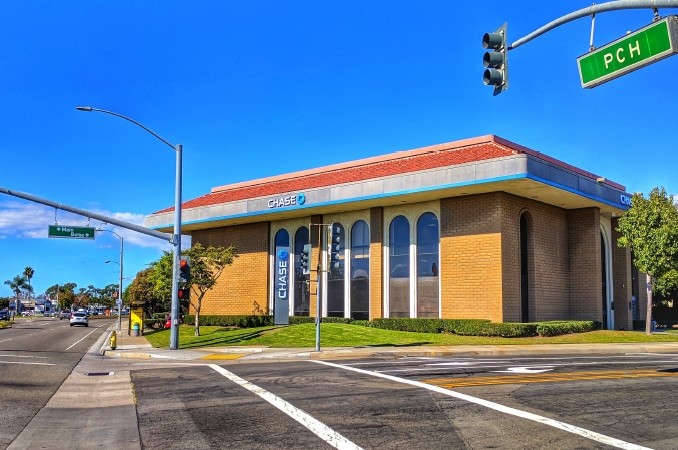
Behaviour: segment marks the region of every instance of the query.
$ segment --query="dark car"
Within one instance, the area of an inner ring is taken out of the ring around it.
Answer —
[[[0,320],[9,320],[10,318],[10,313],[8,309],[3,309],[1,310],[0,311]]]

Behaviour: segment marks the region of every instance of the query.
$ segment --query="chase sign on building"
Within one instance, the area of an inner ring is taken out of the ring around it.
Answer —
[[[271,209],[294,206],[300,206],[305,204],[306,198],[305,194],[301,193],[297,194],[293,194],[279,197],[275,197],[268,200],[268,208]]]
[[[283,246],[276,247],[275,268],[275,284],[274,323],[277,325],[285,325],[289,324],[289,296],[290,274],[290,268],[289,247]]]

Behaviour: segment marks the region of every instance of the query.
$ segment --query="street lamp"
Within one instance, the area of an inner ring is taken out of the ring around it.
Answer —
[[[121,330],[121,310],[123,301],[122,300],[123,278],[123,265],[124,243],[124,237],[111,230],[96,230],[99,231],[106,231],[112,233],[120,239],[120,248],[119,263],[114,261],[110,260],[105,261],[105,263],[114,263],[119,265],[119,278],[118,297],[117,301],[118,313],[118,318],[116,327],[116,331],[119,333]]]
[[[121,118],[134,124],[141,128],[174,150],[176,157],[175,188],[174,229],[172,243],[174,246],[173,263],[172,286],[171,315],[170,344],[170,349],[178,349],[178,325],[179,309],[178,286],[178,268],[181,252],[181,214],[182,176],[182,152],[183,148],[181,144],[173,145],[142,124],[130,118],[115,112],[87,106],[77,106],[76,109],[80,111],[91,112],[99,112],[109,114]]]

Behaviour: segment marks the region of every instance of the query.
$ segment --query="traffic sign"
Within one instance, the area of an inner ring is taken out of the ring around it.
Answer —
[[[670,15],[604,46],[579,57],[577,60],[582,87],[591,88],[670,56],[678,52],[678,16]]]
[[[62,238],[85,239],[95,239],[95,228],[91,227],[77,227],[58,225],[49,225],[48,233],[48,237],[53,238]]]

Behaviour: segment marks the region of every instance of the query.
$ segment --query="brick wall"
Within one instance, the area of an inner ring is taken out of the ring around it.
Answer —
[[[528,241],[529,317],[530,321],[554,320],[567,318],[569,314],[569,288],[568,223],[566,211],[556,207],[536,201],[502,193],[502,235],[503,261],[503,315],[506,322],[521,322],[521,288],[520,215],[525,214],[528,221]]]
[[[440,205],[441,211],[440,232],[441,236],[440,249],[440,260],[442,314],[442,318],[482,318],[500,322],[503,318],[501,305],[502,297],[501,197],[499,193],[486,194],[442,199]]]
[[[232,266],[226,267],[213,290],[207,292],[202,302],[201,313],[205,315],[216,314],[232,315],[237,314],[269,314],[268,302],[269,296],[268,288],[269,254],[269,222],[208,229],[192,232],[192,243],[200,242],[203,246],[225,246],[234,245],[237,249],[238,255]]]
[[[370,209],[370,274],[370,320],[376,318],[380,318],[384,317],[384,291],[382,283],[383,277],[383,235],[383,208],[379,207],[375,207]]]
[[[570,281],[570,318],[576,320],[602,320],[602,292],[601,253],[599,212],[597,208],[584,208],[586,209],[569,210],[567,214],[569,227],[568,246]]]

